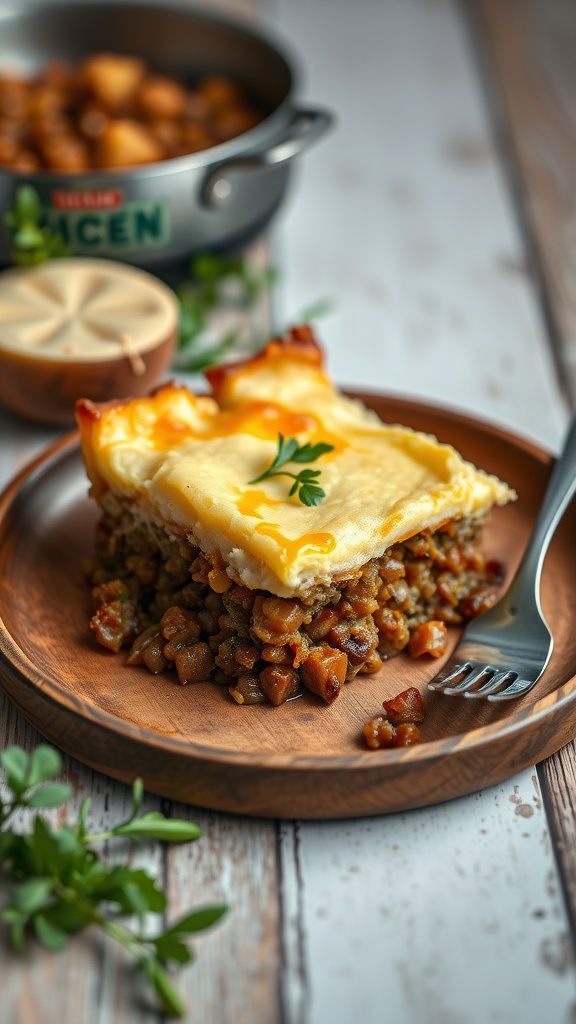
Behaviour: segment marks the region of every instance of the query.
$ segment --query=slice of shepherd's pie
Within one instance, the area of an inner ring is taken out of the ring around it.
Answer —
[[[181,386],[167,384],[147,398],[97,405],[82,399],[76,408],[91,493],[102,509],[95,556],[89,569],[96,609],[91,624],[100,643],[114,651],[129,646],[128,664],[146,665],[154,674],[174,666],[181,684],[209,679],[227,686],[237,703],[284,702],[303,685],[331,703],[346,680],[378,670],[383,661],[408,646],[410,653],[439,655],[445,648],[446,623],[458,623],[492,606],[501,577],[499,565],[485,560],[478,541],[489,508],[515,498],[508,486],[464,461],[452,447],[405,427],[384,425],[371,410],[337,392],[323,370],[321,353],[309,328],[296,328],[251,359],[207,373],[215,397],[197,397]]]

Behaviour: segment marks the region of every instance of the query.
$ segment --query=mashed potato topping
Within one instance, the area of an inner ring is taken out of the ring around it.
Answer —
[[[454,518],[468,517],[515,498],[508,486],[465,461],[452,447],[406,427],[384,424],[361,403],[339,394],[324,371],[320,350],[305,328],[283,340],[270,342],[261,354],[241,364],[220,368],[208,374],[214,397],[198,397],[176,384],[167,384],[147,398],[98,406],[83,400],[77,406],[84,456],[96,496],[101,503],[119,498],[138,504],[142,517],[158,520],[176,534],[183,534],[207,556],[222,561],[230,578],[252,589],[262,589],[281,597],[304,597],[317,587],[346,576],[400,541]],[[313,463],[326,496],[316,507],[308,507],[289,494],[290,483],[284,476],[248,484],[271,464],[278,450],[278,435],[297,438],[298,444],[326,442],[334,447]]]

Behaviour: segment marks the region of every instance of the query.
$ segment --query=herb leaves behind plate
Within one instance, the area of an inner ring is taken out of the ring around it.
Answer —
[[[211,321],[215,312],[225,310],[238,313],[250,310],[261,296],[276,281],[276,273],[271,267],[260,271],[254,270],[246,260],[208,253],[197,256],[190,265],[191,279],[178,286],[176,290],[180,305],[179,343],[173,368],[181,371],[198,372],[218,363],[241,341],[242,331],[240,326],[225,330],[220,334],[215,334]],[[254,339],[251,349],[259,348],[261,343]]]
[[[149,978],[164,1011],[178,1017],[186,1010],[166,968],[187,963],[194,958],[188,942],[190,936],[215,924],[228,909],[223,905],[205,906],[188,913],[152,937],[142,932],[143,914],[163,914],[167,906],[166,896],[148,871],[125,864],[108,865],[94,848],[95,843],[120,837],[138,843],[149,838],[179,843],[199,838],[202,830],[189,821],[167,818],[159,812],[140,813],[144,793],[141,779],[134,781],[132,810],[125,821],[95,835],[88,832],[89,797],[82,802],[77,823],[54,828],[39,814],[33,815],[31,832],[21,834],[9,826],[9,820],[16,810],[50,808],[62,805],[71,797],[71,786],[54,780],[62,768],[59,752],[40,744],[30,756],[18,746],[9,747],[0,754],[5,785],[0,796],[0,873],[10,882],[10,899],[0,912],[0,920],[10,927],[12,944],[16,951],[23,952],[30,931],[45,948],[56,952],[65,948],[72,936],[92,924],[122,944]],[[124,914],[140,918],[138,929],[129,928],[119,920]]]

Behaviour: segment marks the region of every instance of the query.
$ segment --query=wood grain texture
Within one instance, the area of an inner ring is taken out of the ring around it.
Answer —
[[[572,404],[576,404],[576,121],[574,102],[576,91],[576,14],[571,0],[505,0],[474,0],[470,6],[477,37],[489,64],[488,72],[499,94],[500,106],[511,143],[513,187],[520,209],[526,220],[536,261],[535,270],[543,276],[545,310],[548,314],[562,377]]]
[[[576,48],[576,10],[570,0],[505,0],[475,0],[469,7],[472,34],[502,118],[500,130],[509,133],[508,168],[511,185],[525,223],[536,272],[542,277],[543,319],[548,322],[551,342],[555,348],[561,379],[573,408],[576,404],[576,75],[574,56]],[[576,808],[575,744],[571,743],[539,768],[539,775],[553,833],[573,932],[576,936]]]
[[[227,1024],[245,1021],[255,1024],[282,1024],[279,999],[280,946],[281,938],[280,903],[275,823],[258,819],[247,821],[232,815],[225,815],[175,804],[172,813],[179,817],[190,817],[202,827],[208,840],[189,845],[171,847],[167,853],[167,875],[171,918],[184,913],[188,906],[212,902],[225,903],[231,908],[221,924],[197,943],[199,963],[179,978],[179,988],[190,1007],[205,1007],[203,1020]]]
[[[556,853],[559,863],[562,883],[564,887],[568,912],[572,928],[572,933],[576,935],[576,743],[572,741],[554,755],[539,766],[538,772]]]
[[[232,1024],[246,1020],[253,1024],[277,1024],[280,1020],[279,985],[280,944],[279,907],[275,825],[271,822],[248,821],[166,802],[148,794],[143,807],[196,821],[205,833],[198,842],[169,847],[156,843],[129,850],[131,864],[151,870],[166,887],[170,908],[165,920],[171,920],[195,906],[224,901],[230,908],[228,918],[194,943],[196,962],[175,979],[189,1009],[184,1020]],[[15,955],[7,947],[4,934],[0,946],[1,1024],[128,1024],[157,1024],[163,1017],[153,1006],[145,983],[122,948],[91,930],[74,939],[66,952],[56,955],[44,951],[32,941],[25,957]],[[90,821],[93,831],[100,831],[126,816],[132,801],[129,788],[102,775],[65,756],[62,778],[73,785],[74,795],[66,814],[73,820],[85,795],[92,798]],[[0,748],[17,743],[29,751],[43,740],[0,692]],[[126,856],[127,848],[121,844],[105,848],[111,860]],[[62,810],[44,813],[53,824],[62,823]],[[25,827],[25,817],[20,816],[15,825]]]
[[[298,935],[287,951],[288,961],[299,986],[291,988],[291,1019],[298,1024],[346,1024],[353,1020],[399,1024],[468,1024],[485,1021],[563,1024],[571,1019],[576,995],[569,937],[553,855],[547,840],[546,821],[534,772],[527,771],[501,785],[456,802],[396,815],[317,826],[306,822],[281,827],[286,915],[298,923]]]
[[[24,1024],[31,1020],[40,1024],[53,1024],[57,1021],[73,1024],[90,1024],[113,1021],[123,1024],[134,1020],[135,1006],[142,1024],[154,1024],[159,1018],[130,960],[116,944],[103,938],[93,929],[74,939],[64,953],[56,955],[43,951],[34,941],[30,942],[26,956],[18,956],[7,947],[7,934],[3,929],[0,950],[0,991],[2,995],[2,1008],[0,1014],[3,1024]],[[89,795],[91,799],[90,822],[95,831],[100,831],[127,815],[131,802],[129,788],[110,780],[64,756],[62,778],[73,786],[73,796],[65,811],[61,808],[45,812],[47,820],[55,825],[76,817],[82,800]],[[17,743],[29,751],[43,740],[22,718],[9,703],[4,694],[0,693],[0,743],[2,748]],[[133,848],[129,855],[134,866],[142,864],[162,878],[164,851],[159,843],[139,850]],[[160,800],[147,795],[145,807],[149,810],[160,808]],[[26,828],[26,816],[21,815],[14,821],[17,828]]]
[[[360,6],[343,0],[261,0],[271,28],[280,28],[304,61],[302,94],[337,109],[341,123],[330,139],[306,155],[276,232],[283,320],[325,294],[336,298],[335,318],[321,322],[336,378],[344,383],[416,393],[422,399],[458,405],[522,431],[551,447],[557,445],[564,417],[535,295],[483,99],[461,24],[452,0],[364,0]],[[536,807],[528,772],[507,786],[435,809],[358,822],[282,824],[280,878],[284,1024],[327,1024],[348,1024],[362,1015],[363,1024],[417,1024],[482,1024],[486,1021],[567,1024],[574,999],[573,976],[546,820]],[[40,954],[51,983],[45,991],[40,1024],[141,1024],[145,1019],[118,964],[121,1003],[114,1005],[102,989],[116,983],[73,943],[68,958]],[[219,862],[225,877],[246,878],[249,869],[235,863],[239,851],[256,852],[241,836],[254,823],[217,814],[199,845],[172,849],[171,857],[201,853],[209,862],[212,832],[229,821],[228,850]],[[46,435],[6,415],[0,418],[0,472],[5,479],[46,442]],[[220,1024],[202,1001],[235,967],[198,941],[198,962],[189,977],[200,993],[188,1020]],[[5,1024],[28,1024],[29,961],[7,965],[5,947],[0,947],[0,992],[10,991],[15,1016]],[[74,763],[84,793],[101,786],[110,798],[104,821],[117,820],[123,788]],[[9,722],[7,741],[38,738],[0,694],[0,723]],[[231,926],[243,933],[236,913],[206,940],[216,947]],[[422,876],[430,882],[424,895],[413,886]],[[263,943],[270,961],[274,973],[275,947]],[[259,870],[271,863],[268,855],[255,857]],[[78,1005],[65,997],[68,988],[80,994]],[[502,862],[512,865],[498,886]],[[543,1014],[537,989],[549,997]],[[246,938],[251,942],[255,928],[246,920]],[[534,811],[526,829],[524,815],[532,804]],[[463,863],[479,867],[461,876]],[[269,877],[262,878],[262,892],[269,893]],[[279,1017],[275,1000],[269,1020]],[[237,0],[222,0],[234,12]],[[389,1006],[401,1007],[395,1021]]]

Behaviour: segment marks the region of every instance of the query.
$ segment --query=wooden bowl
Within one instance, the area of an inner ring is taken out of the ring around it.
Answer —
[[[38,267],[8,269],[0,274],[0,404],[26,418],[47,423],[73,426],[75,399],[82,397],[97,401],[145,395],[161,380],[170,365],[176,342],[179,313],[178,301],[171,289],[147,272],[114,261],[77,258],[53,260]]]

